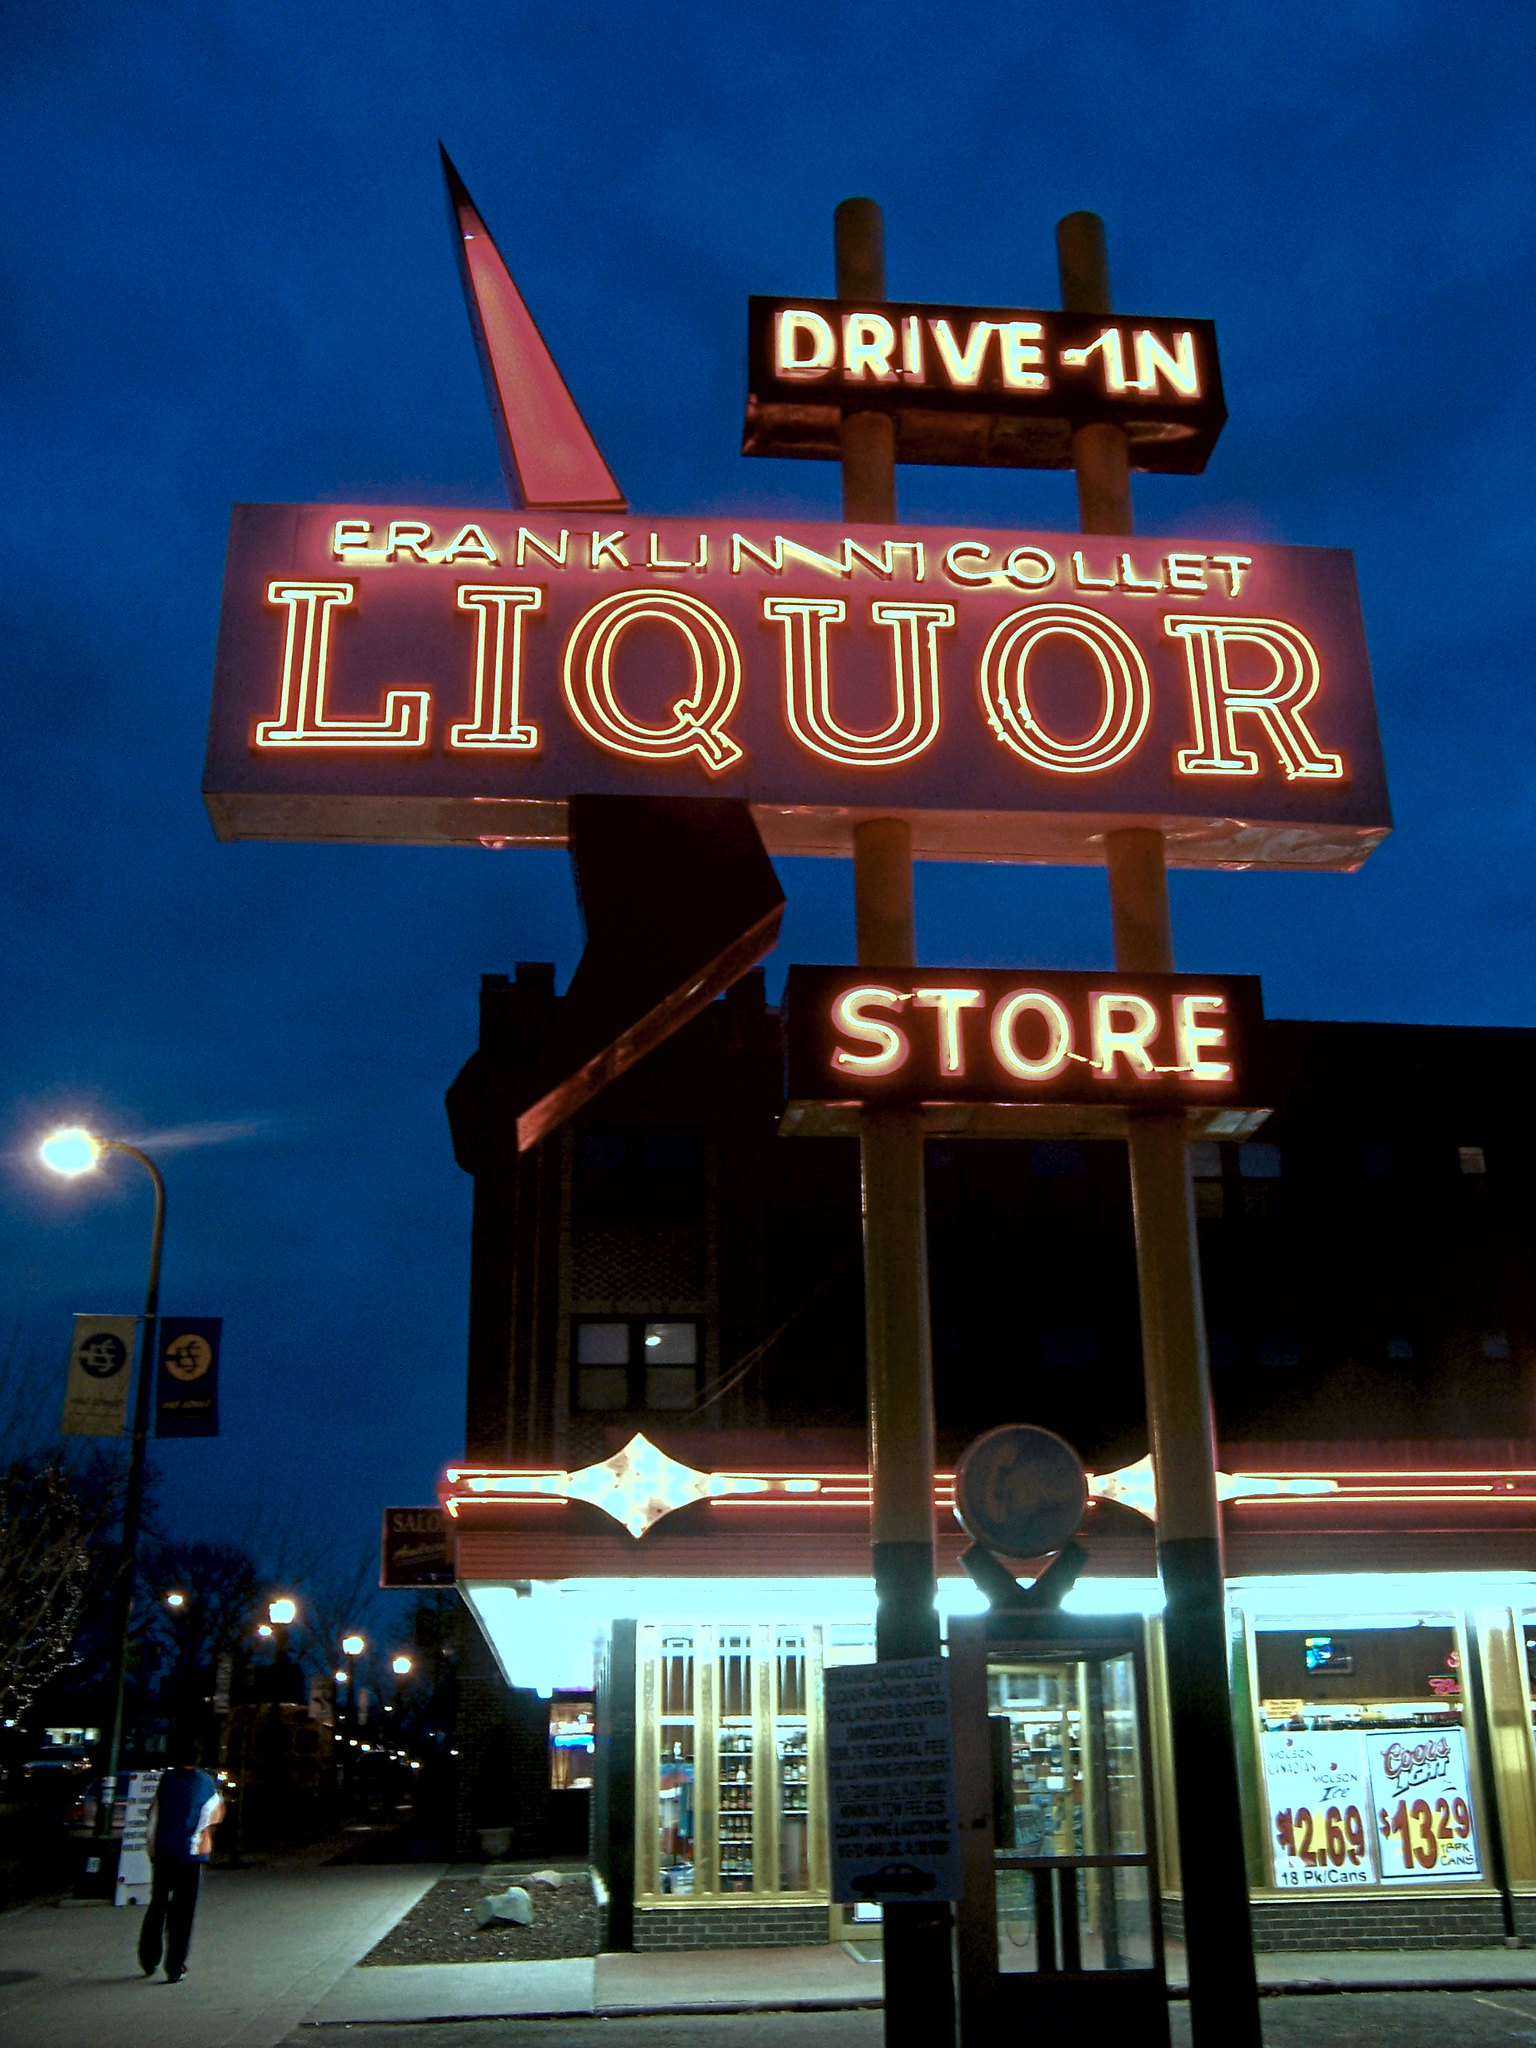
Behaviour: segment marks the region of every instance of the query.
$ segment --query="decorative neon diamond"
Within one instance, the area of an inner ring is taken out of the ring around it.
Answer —
[[[673,1459],[637,1432],[623,1448],[605,1461],[568,1474],[557,1490],[566,1497],[593,1505],[620,1522],[633,1537],[640,1538],[665,1515],[701,1499],[766,1491],[767,1481],[745,1475],[707,1474]]]

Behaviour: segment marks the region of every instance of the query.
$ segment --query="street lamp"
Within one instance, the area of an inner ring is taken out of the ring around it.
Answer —
[[[276,1626],[289,1626],[295,1621],[297,1614],[297,1604],[292,1598],[284,1596],[272,1599],[268,1606],[268,1616],[270,1623]]]
[[[398,1678],[402,1678],[408,1675],[413,1667],[411,1658],[403,1653],[393,1657],[391,1668]]]
[[[44,1165],[70,1179],[97,1168],[104,1154],[119,1153],[134,1159],[149,1173],[154,1189],[154,1211],[144,1311],[140,1328],[130,1456],[122,1516],[121,1561],[110,1632],[111,1666],[109,1678],[110,1728],[104,1776],[97,1812],[97,1853],[103,1864],[110,1858],[113,1839],[113,1817],[123,1737],[126,1659],[135,1581],[150,1408],[151,1362],[158,1305],[166,1202],[164,1182],[157,1166],[142,1150],[121,1141],[99,1138],[77,1126],[53,1132],[39,1147]]]

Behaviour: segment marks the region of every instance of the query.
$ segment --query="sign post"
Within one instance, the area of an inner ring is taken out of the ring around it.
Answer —
[[[935,1456],[922,1113],[911,1105],[866,1109],[860,1121],[872,1543],[878,1663],[935,1658],[940,1654],[932,1495]],[[953,2041],[955,2025],[950,1904],[942,1902],[887,1903],[884,1909],[885,2039],[890,2048]],[[872,817],[853,827],[857,959],[860,965],[916,966],[911,827],[900,817]],[[895,522],[894,431],[888,414],[871,410],[848,412],[842,423],[843,516],[850,520]],[[835,216],[837,287],[841,300],[885,297],[883,218],[875,201],[857,198],[841,202]]]
[[[1128,1135],[1148,1422],[1157,1493],[1157,1549],[1166,1602],[1165,1636],[1194,2040],[1236,2048],[1260,2048],[1261,2037],[1237,1762],[1229,1689],[1225,1580],[1208,1357],[1184,1119],[1176,1112],[1151,1108],[1134,1113]],[[1174,972],[1164,836],[1159,829],[1136,827],[1109,832],[1106,843],[1116,967],[1127,974]],[[1082,531],[1130,535],[1133,528],[1125,429],[1102,421],[1082,428],[1072,437]],[[1093,214],[1067,215],[1057,228],[1064,309],[1099,314],[1111,311],[1102,222]]]

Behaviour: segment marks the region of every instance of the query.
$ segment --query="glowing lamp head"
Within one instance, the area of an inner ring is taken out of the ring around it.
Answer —
[[[403,1676],[408,1675],[412,1668],[412,1661],[409,1656],[403,1654],[393,1657],[391,1668],[396,1675]]]
[[[83,1128],[71,1127],[52,1133],[39,1147],[41,1160],[52,1170],[66,1177],[75,1177],[93,1169],[98,1162],[102,1147],[99,1141]]]
[[[269,1638],[273,1635],[273,1630],[271,1625],[267,1623],[263,1623],[258,1625],[256,1633],[260,1638]]]
[[[344,1637],[341,1642],[341,1647],[345,1655],[353,1657],[361,1655],[365,1648],[365,1639],[359,1634],[353,1633]]]
[[[335,1683],[339,1685],[344,1685],[347,1681],[348,1675],[345,1669],[337,1669],[333,1674]]]
[[[165,1605],[174,1610],[183,1609],[187,1603],[186,1595],[179,1591],[170,1591],[165,1596]]]
[[[288,1597],[280,1597],[269,1602],[268,1613],[270,1622],[275,1625],[284,1626],[295,1622],[297,1611],[296,1601]]]

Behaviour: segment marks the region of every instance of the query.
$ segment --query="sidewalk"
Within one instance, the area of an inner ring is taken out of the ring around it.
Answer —
[[[238,1871],[215,1869],[206,1874],[186,1980],[175,1986],[141,1976],[135,1952],[141,1909],[81,1903],[34,1907],[0,1918],[0,2048],[257,2048],[273,2048],[440,1875],[440,1866],[295,1868],[279,1866]]]
[[[370,1967],[349,1969],[308,2015],[308,2026],[507,2017],[624,2016],[765,2010],[832,2010],[876,2006],[881,2002],[883,1973],[878,1961],[858,1961],[843,1947],[823,1946],[621,1954],[567,1961]],[[1536,1987],[1536,1951],[1499,1949],[1268,1954],[1259,1958],[1260,1982],[1272,1992],[1471,1990]],[[1185,1987],[1183,1953],[1170,1953],[1170,1983],[1178,1997]]]
[[[880,2004],[883,1978],[878,1960],[862,1961],[842,1946],[618,1954],[554,1961],[358,1967],[359,1961],[441,1874],[441,1866],[328,1866],[306,1869],[290,1865],[234,1872],[216,1869],[207,1876],[187,1981],[176,1987],[141,1978],[134,1956],[140,1911],[97,1905],[40,1906],[0,1917],[0,2048],[274,2048],[297,2029],[323,2048],[328,2031],[354,2024],[541,2016],[617,2017],[698,2012],[855,2010]],[[1536,1950],[1477,1950],[1261,1955],[1260,1980],[1272,1992],[1536,1989]],[[1170,1976],[1182,1980],[1183,1953],[1172,1951]]]

